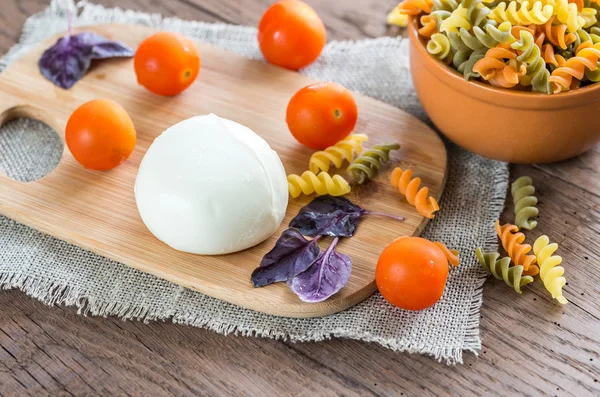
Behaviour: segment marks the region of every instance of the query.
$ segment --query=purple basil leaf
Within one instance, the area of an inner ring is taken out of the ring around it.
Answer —
[[[336,252],[335,247],[339,238],[336,238],[326,252],[320,254],[318,258],[310,268],[287,282],[292,291],[297,294],[302,301],[314,303],[324,301],[339,291],[348,281],[351,273],[352,263],[349,256]]]
[[[39,61],[39,68],[42,75],[59,87],[66,89],[71,88],[77,81],[83,77],[89,68],[92,59],[103,59],[111,57],[124,57],[133,56],[135,52],[123,44],[117,42],[113,42],[97,34],[90,32],[84,32],[71,36],[68,35],[59,39],[56,44],[46,50],[42,55]]]
[[[39,67],[42,74],[56,85],[65,89],[69,89],[83,76],[90,66],[91,60],[92,47],[81,43],[75,36],[66,36],[59,39],[56,44],[45,51],[42,55],[39,61]]]
[[[319,239],[307,240],[296,229],[288,229],[283,232],[281,236],[277,241],[274,248],[264,256],[259,267],[254,270],[251,276],[254,287],[260,287],[268,285],[275,282],[286,281],[305,271],[316,259],[320,253],[320,249],[317,243]]]
[[[348,237],[353,236],[360,218],[367,212],[344,197],[334,197],[326,195],[317,197],[310,203],[301,209],[297,216],[291,220],[289,226],[298,229],[303,235],[310,236],[316,236],[325,235],[337,237]]]

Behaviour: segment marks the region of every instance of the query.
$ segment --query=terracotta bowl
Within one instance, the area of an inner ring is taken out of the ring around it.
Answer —
[[[480,82],[466,82],[461,74],[443,64],[427,53],[424,42],[418,36],[416,18],[409,22],[410,58],[412,77],[417,94],[427,114],[440,131],[451,140],[466,149],[486,157],[514,163],[544,163],[564,160],[581,154],[600,142],[600,83],[556,95],[551,95],[496,88]]]

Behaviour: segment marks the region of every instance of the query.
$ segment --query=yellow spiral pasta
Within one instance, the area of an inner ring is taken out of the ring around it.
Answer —
[[[535,188],[532,184],[531,178],[527,176],[523,176],[514,181],[511,187],[511,194],[513,198],[515,218],[515,224],[521,229],[531,230],[537,226],[537,220],[530,220],[530,218],[534,218],[540,213],[536,206],[538,199],[534,196]]]
[[[533,276],[523,276],[524,269],[522,265],[510,266],[512,260],[508,257],[499,258],[500,254],[496,252],[485,253],[478,247],[475,252],[478,259],[483,268],[492,274],[497,279],[504,280],[506,284],[514,288],[515,291],[520,294],[522,293],[521,288],[522,287],[534,281]]]
[[[319,195],[323,195],[328,194],[332,196],[341,196],[350,192],[351,188],[347,181],[339,175],[332,176],[325,172],[322,172],[317,175],[310,171],[306,171],[300,176],[295,174],[291,174],[287,176],[289,194],[294,198],[298,198],[301,194],[309,195],[316,192]]]
[[[439,211],[439,206],[435,198],[429,196],[429,191],[427,187],[423,187],[419,189],[422,180],[419,177],[412,179],[412,170],[408,169],[404,171],[398,167],[393,170],[391,177],[391,182],[392,186],[398,189],[402,195],[404,195],[410,205],[414,206],[421,215],[428,218],[434,218],[434,212]]]
[[[441,242],[434,242],[434,244],[440,248],[448,260],[449,263],[453,266],[458,266],[459,264],[459,252],[460,251],[448,249],[446,245]]]
[[[448,58],[451,52],[451,47],[450,42],[447,36],[441,33],[434,33],[431,37],[427,44],[426,48],[429,53],[437,58],[442,61]]]
[[[551,5],[546,5],[541,1],[535,1],[530,5],[529,1],[525,1],[521,3],[514,1],[507,3],[501,3],[491,10],[491,13],[488,15],[489,19],[493,20],[499,23],[507,21],[514,25],[521,24],[542,24],[548,21],[553,14],[555,8]],[[551,2],[555,0],[547,0]]]
[[[408,24],[409,15],[401,13],[399,9],[399,7],[394,7],[394,9],[393,9],[388,13],[386,22],[390,25],[394,25],[402,27],[406,27]]]
[[[537,261],[540,268],[540,277],[543,282],[546,289],[551,293],[552,297],[562,304],[568,303],[568,300],[563,296],[562,289],[567,282],[564,276],[564,268],[560,265],[562,261],[562,257],[553,254],[558,248],[558,244],[554,243],[550,244],[548,236],[542,235],[534,243],[533,250],[537,257]]]
[[[340,168],[345,160],[350,162],[354,159],[354,155],[362,152],[364,142],[368,141],[368,137],[363,134],[353,134],[322,151],[315,152],[311,157],[309,163],[309,170],[317,175],[321,171],[328,172],[332,163],[336,168]]]
[[[581,12],[581,16],[584,20],[584,28],[588,28],[593,26],[597,24],[598,20],[597,14],[598,12],[596,9],[587,7],[589,8],[583,8]]]
[[[547,5],[553,6],[553,15],[556,15],[558,21],[562,23],[567,25],[568,31],[573,33],[582,28],[585,24],[585,19],[581,16],[579,14],[577,5],[575,3],[571,3],[567,0],[541,0]]]
[[[528,244],[521,244],[524,242],[525,238],[524,234],[517,231],[519,230],[517,226],[510,224],[500,225],[499,220],[497,220],[495,225],[497,234],[501,241],[503,247],[506,251],[511,259],[515,264],[523,266],[525,274],[534,276],[539,273],[539,269],[537,265],[535,265],[536,259],[536,255],[528,255],[532,247]]]
[[[397,7],[399,13],[406,15],[417,15],[422,12],[429,13],[432,11],[433,4],[433,0],[403,0]]]
[[[439,28],[439,32],[449,32],[458,33],[459,29],[463,28],[467,30],[471,30],[471,24],[468,19],[467,14],[469,9],[462,7],[462,5],[455,10],[451,13],[451,15],[442,22]]]

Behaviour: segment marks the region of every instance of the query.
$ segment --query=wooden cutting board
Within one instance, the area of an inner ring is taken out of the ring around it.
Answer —
[[[168,127],[189,117],[212,112],[246,125],[263,137],[280,156],[288,173],[300,173],[307,169],[311,150],[297,143],[290,134],[285,123],[285,109],[290,98],[297,90],[314,81],[297,73],[239,56],[203,43],[197,43],[202,59],[202,67],[198,80],[185,92],[175,97],[163,97],[152,94],[137,84],[131,59],[110,60],[94,65],[87,75],[70,90],[64,90],[45,80],[38,70],[37,63],[42,52],[55,41],[57,36],[27,53],[0,75],[0,124],[12,118],[25,116],[36,118],[50,125],[63,139],[65,125],[71,113],[84,102],[101,97],[116,100],[126,109],[135,124],[138,136],[136,149],[128,161],[115,169],[105,172],[86,170],[76,162],[66,148],[58,166],[44,178],[30,183],[20,183],[0,174],[0,213],[33,228],[145,272],[243,307],[274,315],[297,317],[323,316],[343,310],[365,299],[375,291],[374,272],[378,256],[387,245],[399,236],[420,234],[426,222],[388,182],[392,167],[412,168],[437,199],[441,195],[446,175],[446,152],[442,141],[432,130],[416,119],[400,110],[376,100],[355,94],[360,116],[355,132],[369,135],[367,146],[388,141],[401,143],[401,150],[393,154],[389,166],[383,169],[376,181],[355,189],[347,198],[369,210],[405,216],[406,222],[370,217],[362,221],[355,236],[341,241],[339,251],[349,255],[353,261],[352,275],[347,285],[329,300],[315,304],[304,303],[282,283],[256,289],[250,283],[250,274],[273,245],[290,220],[311,198],[290,199],[287,215],[279,231],[264,243],[242,252],[223,256],[199,256],[176,251],[159,241],[147,230],[138,213],[134,199],[133,188],[137,170],[144,153],[155,138]],[[119,25],[104,25],[78,29],[92,31],[135,47],[154,31],[148,28]],[[322,247],[328,245],[331,239],[324,239]]]

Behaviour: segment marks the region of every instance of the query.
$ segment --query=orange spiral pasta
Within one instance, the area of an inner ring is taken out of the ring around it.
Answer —
[[[523,266],[524,270],[524,274],[533,276],[539,273],[539,267],[535,264],[536,260],[536,255],[526,255],[531,251],[532,247],[528,244],[522,244],[525,239],[525,234],[518,232],[519,228],[515,225],[507,224],[501,226],[498,219],[496,222],[496,231],[501,241],[503,247],[506,251],[511,259],[515,264]]]
[[[525,63],[520,62],[516,59],[510,59],[503,69],[499,70],[496,70],[494,76],[489,79],[490,84],[497,87],[511,88],[517,85],[521,80],[521,78],[527,74],[527,67]]]
[[[419,189],[422,180],[419,177],[412,179],[412,170],[408,169],[404,171],[398,167],[393,170],[391,177],[391,184],[400,191],[401,194],[405,196],[409,204],[415,207],[422,216],[429,218],[434,218],[434,212],[439,211],[439,206],[435,198],[429,196],[429,191],[427,187],[423,187]]]
[[[441,249],[448,260],[449,263],[453,266],[458,266],[459,264],[459,252],[456,250],[451,250],[446,247],[446,245],[441,242],[434,242],[434,244],[438,246]]]
[[[553,92],[556,93],[566,90],[571,89],[573,83],[579,84],[579,82],[574,82],[573,78],[580,81],[584,76],[586,68],[594,72],[598,67],[598,61],[600,57],[600,43],[593,45],[591,41],[587,41],[580,44],[576,51],[576,55],[568,60],[561,66],[554,70],[548,80],[552,85]]]
[[[424,37],[431,37],[433,34],[438,33],[437,24],[436,19],[427,14],[420,17],[420,22],[422,27],[417,30],[419,34]]]
[[[557,16],[552,16],[545,24],[539,25],[538,29],[542,29],[547,39],[550,43],[563,49],[566,49],[568,45],[576,41],[576,34],[571,32],[571,33],[566,34],[567,30],[567,25],[565,24],[554,25],[553,23]]]
[[[544,44],[542,47],[542,56],[544,60],[547,65],[552,65],[558,68],[559,64],[559,63],[553,47],[552,45],[548,44]]]
[[[496,75],[497,70],[503,70],[506,65],[505,59],[513,59],[517,57],[515,51],[499,46],[488,50],[483,58],[476,62],[473,67],[473,71],[480,74],[483,79],[489,80]]]
[[[423,12],[429,14],[432,10],[433,4],[433,0],[406,0],[402,2],[397,6],[398,11],[402,14],[409,15],[417,15]]]

